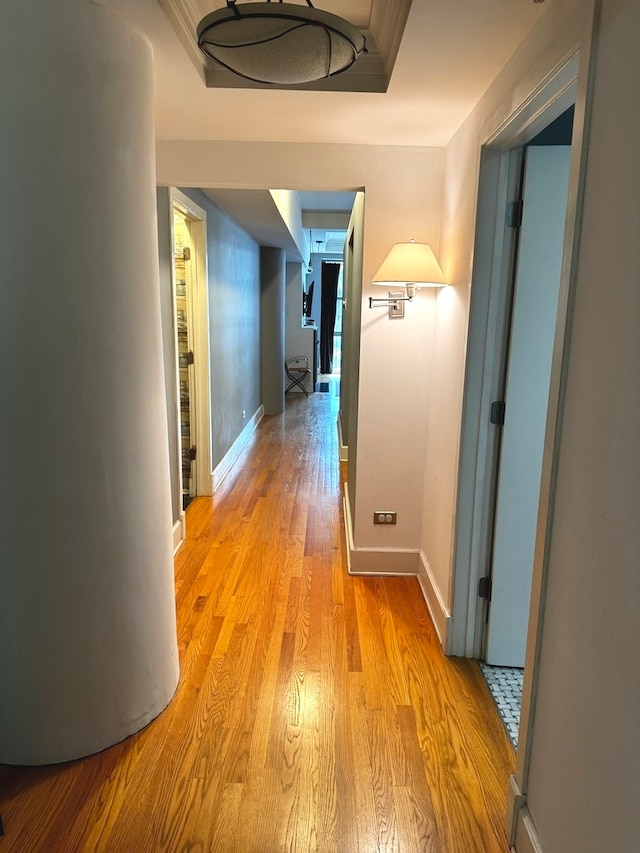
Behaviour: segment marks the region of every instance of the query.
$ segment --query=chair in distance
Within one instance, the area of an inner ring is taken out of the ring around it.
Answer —
[[[289,382],[285,390],[285,394],[295,388],[299,388],[308,397],[308,392],[304,384],[306,377],[311,375],[311,371],[309,367],[309,359],[305,356],[296,356],[285,360],[284,366]]]

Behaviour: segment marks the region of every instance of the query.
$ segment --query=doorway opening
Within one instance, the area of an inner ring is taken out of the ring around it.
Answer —
[[[330,393],[334,396],[339,396],[342,364],[342,325],[343,303],[343,274],[344,266],[342,261],[321,259],[320,316],[318,338],[319,351],[318,356],[319,369],[317,379],[316,391]]]
[[[193,326],[193,285],[191,271],[192,248],[186,217],[178,208],[174,207],[173,214],[174,235],[173,254],[175,290],[174,294],[176,311],[177,352],[180,411],[180,444],[182,507],[184,511],[197,494],[197,475],[195,463],[197,455],[197,448],[195,431],[196,391],[194,377]]]
[[[174,305],[177,396],[178,403],[177,420],[180,497],[182,514],[197,495],[212,495],[209,358],[208,295],[206,271],[206,213],[180,191],[171,189],[171,198],[173,301]]]
[[[505,344],[496,400],[492,402],[492,423],[495,428],[496,455],[491,496],[487,562],[481,581],[483,618],[481,644],[482,670],[512,742],[517,747],[543,458],[563,252],[574,111],[573,105],[516,153],[522,158],[521,181],[516,200],[508,207],[508,224],[515,230],[511,281],[505,307]]]
[[[514,668],[523,686],[511,698],[499,710],[515,712],[515,730],[505,722],[514,742],[519,741],[518,761],[527,762],[529,729],[535,703],[538,630],[544,592],[544,559],[559,406],[582,163],[581,142],[585,121],[584,80],[579,110],[577,105],[579,58],[577,51],[554,71],[482,147],[462,422],[454,560],[452,621],[446,644],[446,652]],[[520,617],[515,619],[520,635],[517,641],[507,637],[506,643],[491,646],[491,611],[499,611],[502,596],[509,614],[516,562],[522,566]],[[520,553],[518,535],[508,512],[525,508],[528,543],[525,555]],[[545,152],[559,149],[560,176],[548,181]],[[534,360],[543,353],[543,366],[534,368],[541,376],[536,400],[529,399]],[[533,447],[521,444],[532,420],[536,422],[536,438]],[[524,464],[531,462],[530,487],[519,486]],[[542,223],[536,246],[536,232],[524,227],[526,218]],[[507,582],[496,573],[496,560],[502,560]],[[539,274],[549,257],[553,259],[552,268]],[[518,418],[517,391],[524,401]],[[569,137],[552,138],[561,128]],[[516,718],[521,703],[520,726]],[[556,184],[565,186],[559,195]]]
[[[344,270],[343,255],[346,232],[334,232],[333,245],[336,250],[329,253],[319,250],[312,255],[313,271],[306,273],[306,290],[312,297],[310,308],[314,318],[313,322],[317,330],[314,358],[317,366],[315,391],[320,392],[328,392],[338,397],[340,390],[340,382],[342,367],[342,359],[344,284]]]

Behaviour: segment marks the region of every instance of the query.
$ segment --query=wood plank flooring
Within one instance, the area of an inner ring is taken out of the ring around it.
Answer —
[[[169,708],[140,733],[98,755],[64,765],[35,768],[0,767],[0,806],[5,828],[0,853],[69,853],[73,851],[271,853],[277,851],[334,853],[508,853],[503,826],[508,775],[513,769],[513,752],[476,663],[443,657],[415,578],[350,577],[346,570],[334,394],[320,393],[312,396],[288,395],[286,415],[267,418],[214,498],[196,498],[187,511],[188,539],[176,559],[176,587],[181,673],[179,688]]]

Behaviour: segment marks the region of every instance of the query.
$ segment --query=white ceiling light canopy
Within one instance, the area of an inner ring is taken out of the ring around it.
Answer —
[[[236,74],[255,82],[279,85],[301,84],[329,78],[349,69],[367,51],[365,38],[357,28],[338,16],[314,8],[310,0],[306,0],[306,6],[268,0],[239,4],[234,0],[227,0],[226,8],[215,11],[202,19],[197,29],[198,46],[205,55]]]

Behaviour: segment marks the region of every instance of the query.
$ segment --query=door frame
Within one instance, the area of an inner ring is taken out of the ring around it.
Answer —
[[[482,627],[485,609],[477,594],[481,569],[491,554],[492,502],[499,448],[499,434],[489,422],[488,414],[492,400],[500,399],[508,339],[517,230],[506,225],[508,203],[517,199],[520,188],[524,145],[576,102],[579,56],[577,49],[553,72],[536,93],[495,133],[481,146],[478,203],[464,387],[453,578],[454,587],[451,628],[448,634],[448,654],[479,658],[482,651]],[[557,340],[564,337],[570,258],[567,253],[570,235],[575,229],[577,190],[576,171],[580,164],[577,150],[572,150],[571,172],[560,291],[553,374],[557,373]],[[551,406],[547,432],[557,412],[557,406]],[[574,146],[579,118],[577,108],[574,120]]]
[[[191,281],[193,289],[191,297],[192,315],[189,319],[192,333],[192,350],[194,354],[194,377],[195,403],[192,421],[194,441],[197,448],[196,465],[196,496],[209,496],[213,495],[210,359],[208,283],[207,266],[207,212],[178,189],[171,187],[169,191],[169,201],[172,254],[175,241],[173,214],[176,208],[188,220],[193,254],[192,258]],[[180,487],[182,482],[180,443],[180,401],[176,312],[175,296],[176,292],[175,270],[173,262],[171,268],[175,358],[175,415],[178,427],[177,461]]]
[[[589,114],[590,81],[593,73],[591,43],[597,6],[594,2],[578,42],[497,130],[488,129],[481,142],[479,187],[460,446],[456,527],[454,535],[452,618],[446,646],[447,654],[478,658],[481,652],[483,607],[477,594],[482,560],[487,553],[492,522],[491,493],[499,443],[489,428],[489,407],[494,397],[508,325],[506,315],[515,244],[514,230],[506,227],[507,205],[520,174],[522,147],[575,103],[569,185],[563,245],[563,255],[555,332],[541,481],[516,768],[509,781],[505,827],[510,844],[515,844],[516,830],[527,818],[526,800],[543,625],[548,559],[556,475],[556,466],[570,328],[586,155],[585,143]]]
[[[498,448],[493,492],[489,496],[491,548],[484,565],[484,576],[490,578],[491,597],[482,601],[485,617],[482,621],[482,659],[490,665],[524,667],[526,636],[529,609],[543,445],[546,423],[552,350],[554,340],[565,223],[567,215],[567,193],[571,152],[570,141],[538,145],[537,139],[522,150],[524,155],[521,186],[518,196],[522,222],[517,229],[517,251],[512,271],[505,337],[508,341],[508,351],[503,361],[497,399],[507,403],[501,425],[485,424],[494,435]]]

